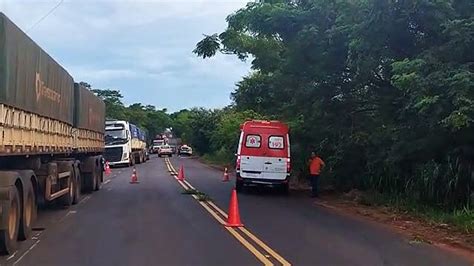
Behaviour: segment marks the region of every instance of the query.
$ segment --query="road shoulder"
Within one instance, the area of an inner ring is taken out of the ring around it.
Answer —
[[[440,223],[434,223],[422,218],[411,215],[406,212],[402,212],[386,206],[368,206],[360,203],[352,197],[349,199],[342,194],[333,193],[323,194],[322,198],[315,201],[314,205],[328,209],[341,215],[348,216],[377,224],[406,237],[412,245],[427,244],[435,246],[464,257],[474,263],[474,232],[467,233],[457,229],[449,225]],[[292,193],[297,194],[308,193],[310,189],[307,184],[296,183],[292,182]],[[226,166],[213,164],[199,158],[193,158],[207,167],[215,170],[222,171]]]

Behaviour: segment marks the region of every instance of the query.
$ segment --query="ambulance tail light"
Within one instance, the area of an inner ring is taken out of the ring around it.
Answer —
[[[236,165],[236,170],[239,171],[240,171],[241,163],[241,156],[239,156],[241,155],[237,156]]]

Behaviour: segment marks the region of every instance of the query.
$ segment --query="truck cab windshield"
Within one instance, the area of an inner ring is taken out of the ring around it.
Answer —
[[[123,129],[106,129],[105,135],[105,139],[106,145],[117,144],[122,144],[127,142],[127,138],[126,131]]]

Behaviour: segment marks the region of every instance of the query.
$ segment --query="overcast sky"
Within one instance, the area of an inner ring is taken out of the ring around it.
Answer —
[[[222,107],[230,103],[229,95],[235,87],[235,83],[250,71],[249,64],[239,61],[236,57],[220,55],[214,58],[204,60],[196,57],[192,52],[197,42],[206,34],[220,32],[226,28],[225,17],[243,6],[249,1],[242,0],[66,0],[51,14],[33,28],[30,28],[57,4],[60,0],[0,0],[0,10],[5,14],[64,67],[69,71],[76,81],[86,81],[95,88],[108,89],[119,89],[124,96],[124,102],[128,104],[139,102],[145,105],[150,104],[173,111],[197,106],[210,107]]]

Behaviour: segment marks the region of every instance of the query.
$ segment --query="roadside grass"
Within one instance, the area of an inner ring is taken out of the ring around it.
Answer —
[[[202,201],[212,201],[212,198],[210,196],[203,192],[201,192],[195,189],[184,189],[181,193],[181,194],[188,195],[196,195],[197,199],[197,200]]]
[[[208,201],[212,201],[212,198],[208,195],[204,193],[199,193],[201,194],[197,194],[197,199],[200,201],[204,201],[204,202]]]
[[[386,195],[375,192],[368,192],[360,195],[357,200],[360,204],[368,206],[384,206],[392,209],[399,213],[406,214],[423,219],[435,224],[443,226],[450,226],[464,233],[470,234],[474,233],[474,209],[467,207],[460,209],[450,210],[429,206],[401,196]]]
[[[181,194],[190,195],[194,195],[199,193],[199,191],[195,189],[184,189],[181,193]]]
[[[201,157],[201,158],[205,163],[220,166],[228,166],[232,165],[233,161],[232,158],[229,158],[229,155],[225,154],[214,153],[212,154],[206,154]]]

